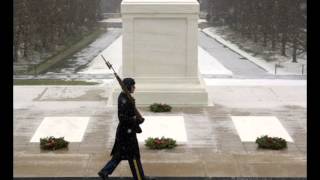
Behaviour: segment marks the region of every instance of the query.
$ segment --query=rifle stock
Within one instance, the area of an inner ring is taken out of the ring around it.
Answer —
[[[134,106],[134,110],[136,115],[137,120],[138,118],[139,123],[142,123],[144,119],[141,114],[136,107],[135,100],[131,95],[127,88],[126,87],[123,83],[121,79],[115,71],[112,66],[111,63],[110,63],[105,59],[103,55],[101,55],[101,56],[105,62],[108,68],[113,70],[115,76],[118,82],[121,87],[121,88],[125,93],[131,102]]]

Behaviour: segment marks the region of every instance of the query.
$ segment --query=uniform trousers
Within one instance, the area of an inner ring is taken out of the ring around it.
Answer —
[[[134,180],[145,180],[144,172],[142,166],[141,162],[139,158],[131,158],[133,159],[128,159],[129,164],[132,174],[134,178]],[[121,159],[119,158],[114,157],[99,171],[102,172],[104,174],[110,175],[116,168],[121,161]]]

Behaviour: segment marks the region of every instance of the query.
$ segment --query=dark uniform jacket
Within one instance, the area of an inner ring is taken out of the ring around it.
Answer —
[[[137,126],[139,125],[137,120],[135,117],[134,104],[131,103],[127,96],[124,92],[121,92],[118,98],[118,114],[119,122],[116,133],[116,137],[114,145],[111,154],[112,155],[123,160],[126,160],[134,158],[140,158],[140,154],[139,149],[136,133]]]

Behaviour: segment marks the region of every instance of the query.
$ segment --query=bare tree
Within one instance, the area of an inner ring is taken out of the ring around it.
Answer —
[[[208,22],[209,22],[215,25],[226,25],[242,35],[253,39],[255,43],[262,41],[263,46],[267,47],[269,41],[270,42],[272,50],[276,50],[279,43],[281,44],[281,54],[286,56],[286,51],[288,47],[292,47],[292,52],[293,62],[297,62],[297,55],[306,51],[306,0],[240,0],[213,0],[208,2]]]
[[[71,39],[78,38],[92,30],[97,26],[97,19],[99,15],[99,6],[100,0],[24,0],[14,0],[14,35],[13,39],[14,41],[14,61],[20,61],[20,59],[33,60],[29,58],[31,53],[37,51],[42,55],[54,52],[58,46],[64,45]]]

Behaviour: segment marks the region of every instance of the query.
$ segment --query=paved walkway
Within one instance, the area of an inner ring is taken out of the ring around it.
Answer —
[[[306,177],[306,92],[304,84],[290,82],[278,84],[253,85],[225,84],[215,85],[211,80],[207,80],[210,99],[216,104],[212,107],[185,108],[174,107],[172,113],[153,113],[144,108],[140,108],[144,116],[182,116],[184,120],[188,141],[172,150],[165,150],[155,151],[147,149],[142,143],[140,144],[143,163],[146,175],[156,177],[258,177]],[[106,85],[100,86],[14,86],[14,177],[97,177],[96,173],[110,157],[108,155],[113,145],[115,129],[117,121],[116,114],[116,109],[106,106],[110,86]],[[232,120],[233,116],[269,116],[278,118],[280,122],[294,141],[288,144],[288,149],[280,151],[264,150],[257,149],[257,145],[253,142],[243,142]],[[72,142],[67,150],[60,150],[53,152],[44,151],[40,150],[39,143],[30,143],[31,138],[45,117],[90,117],[90,119],[81,142]],[[114,173],[112,177],[122,177],[131,176],[128,164],[123,161]]]
[[[251,62],[247,60],[243,59],[243,57],[232,51],[216,41],[209,36],[202,32],[199,32],[199,45],[217,59],[227,68],[231,70],[234,74],[234,75],[251,76],[266,76],[270,74],[265,71],[258,66]]]

